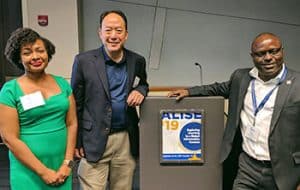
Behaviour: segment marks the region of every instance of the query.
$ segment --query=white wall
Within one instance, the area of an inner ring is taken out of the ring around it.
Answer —
[[[70,78],[71,69],[73,61],[74,55],[79,52],[78,17],[77,4],[77,0],[22,0],[23,22],[23,26],[32,28],[48,39],[53,42],[56,47],[56,53],[50,63],[47,69],[47,72],[58,75],[62,76],[68,79]],[[37,19],[38,15],[48,15],[49,22],[48,26],[44,27],[40,26]]]
[[[129,36],[126,47],[146,56],[148,66],[148,77],[151,86],[189,86],[199,84],[200,80],[199,69],[193,64],[198,61],[203,67],[203,84],[213,83],[211,82],[228,80],[230,75],[236,68],[252,66],[252,61],[249,54],[251,41],[259,33],[268,31],[279,35],[284,43],[286,62],[289,67],[300,71],[300,52],[300,3],[296,0],[254,0],[248,1],[242,0],[131,0],[82,0],[83,39],[83,51],[99,47],[100,43],[96,33],[100,14],[103,10],[118,9],[124,11],[128,18]],[[162,37],[161,41],[156,38]]]
[[[102,11],[112,9],[119,9],[125,12],[128,18],[129,36],[126,47],[144,55],[148,64],[147,69],[150,86],[191,86],[200,83],[199,69],[193,64],[198,61],[203,67],[203,83],[206,84],[214,82],[227,80],[234,69],[242,67],[252,67],[252,62],[249,54],[251,41],[258,33],[268,31],[278,34],[282,39],[284,43],[286,63],[289,67],[300,71],[300,52],[300,3],[296,0],[253,0],[249,1],[243,0],[123,0],[77,0],[62,0],[22,0],[23,8],[24,26],[32,27],[46,37],[53,41],[57,48],[57,52],[49,67],[48,71],[69,78],[74,56],[79,52],[79,40],[83,51],[96,48],[101,45],[97,33],[97,28],[99,24],[99,16]],[[49,14],[49,27],[42,27],[37,24],[37,14]],[[78,25],[83,36],[79,39],[78,34]],[[77,6],[81,11],[77,12]]]

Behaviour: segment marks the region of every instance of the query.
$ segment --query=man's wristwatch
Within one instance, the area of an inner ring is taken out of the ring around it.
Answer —
[[[63,161],[63,164],[68,166],[68,167],[72,169],[75,165],[75,162],[72,160],[67,160],[67,159]]]

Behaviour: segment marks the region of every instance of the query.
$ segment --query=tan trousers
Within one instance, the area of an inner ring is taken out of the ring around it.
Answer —
[[[79,164],[78,170],[78,174],[81,190],[105,190],[109,180],[109,190],[132,190],[132,185],[133,177],[135,166],[135,161],[130,152],[129,137],[126,131],[109,135],[108,140],[105,151],[102,158],[96,163],[89,163],[86,159],[82,158]]]

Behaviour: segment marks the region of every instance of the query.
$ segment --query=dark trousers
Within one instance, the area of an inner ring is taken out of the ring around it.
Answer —
[[[243,151],[240,155],[239,160],[239,167],[237,176],[234,182],[233,189],[234,190],[278,190],[273,176],[271,164],[272,163],[268,162],[259,161],[251,157],[244,152]]]

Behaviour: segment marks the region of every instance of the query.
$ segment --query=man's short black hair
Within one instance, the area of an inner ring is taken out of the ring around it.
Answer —
[[[4,54],[9,62],[17,66],[19,69],[24,70],[24,69],[23,65],[21,61],[21,57],[20,52],[21,54],[21,49],[24,45],[31,44],[35,43],[38,39],[42,40],[45,46],[48,56],[48,60],[50,61],[52,57],[55,53],[55,46],[47,39],[42,37],[35,31],[29,28],[19,28],[14,31],[11,34],[8,40],[7,41]]]
[[[121,16],[125,23],[125,28],[127,31],[127,18],[126,16],[122,11],[118,10],[111,10],[103,12],[100,16],[100,20],[99,25],[100,23],[100,28],[102,28],[102,23],[104,18],[108,15],[112,13],[114,13],[120,16]]]

